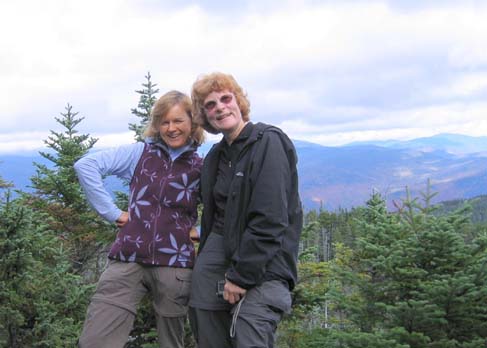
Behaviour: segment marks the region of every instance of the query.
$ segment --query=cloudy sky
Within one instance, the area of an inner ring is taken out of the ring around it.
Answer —
[[[129,112],[139,101],[135,90],[140,87],[148,70],[162,93],[174,88],[189,93],[192,84],[199,74],[216,71],[231,73],[247,92],[251,102],[251,119],[279,125],[294,139],[301,139],[325,145],[338,145],[354,141],[416,138],[445,132],[481,136],[487,136],[487,1],[410,0],[370,1],[361,0],[313,1],[258,0],[252,1],[76,0],[17,0],[0,2],[0,154],[15,153],[42,148],[50,130],[63,130],[55,120],[69,102],[84,119],[77,129],[100,138],[97,147],[110,146],[134,141],[127,123],[139,121]]]

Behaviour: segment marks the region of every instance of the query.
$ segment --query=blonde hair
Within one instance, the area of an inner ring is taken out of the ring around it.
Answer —
[[[204,141],[204,133],[202,128],[192,115],[192,106],[191,99],[185,94],[175,90],[168,92],[160,97],[153,106],[151,114],[150,120],[144,132],[144,136],[160,139],[159,128],[161,121],[169,112],[175,105],[180,105],[190,118],[191,120],[191,137],[199,147]]]
[[[244,122],[249,121],[250,107],[250,103],[246,95],[243,90],[238,84],[232,75],[217,72],[206,74],[207,75],[201,75],[194,83],[192,87],[191,97],[193,104],[193,117],[207,132],[214,134],[218,134],[219,132],[209,124],[204,107],[204,101],[209,94],[213,92],[220,92],[226,90],[234,94]]]

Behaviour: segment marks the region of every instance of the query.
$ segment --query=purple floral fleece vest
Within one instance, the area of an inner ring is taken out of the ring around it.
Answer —
[[[189,231],[196,222],[197,218],[197,208],[202,160],[194,150],[183,153],[173,162],[165,150],[155,144],[146,144],[136,168],[130,185],[129,216],[129,221],[124,227],[120,229],[109,253],[109,258],[129,262],[134,262],[151,265],[192,268],[194,263],[194,248]]]

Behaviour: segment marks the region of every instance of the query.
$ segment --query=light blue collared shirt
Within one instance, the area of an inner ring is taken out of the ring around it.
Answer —
[[[84,156],[75,163],[74,167],[80,183],[90,204],[102,217],[111,222],[116,221],[123,212],[116,205],[113,198],[107,190],[103,181],[103,177],[114,175],[121,179],[130,182],[143,151],[145,145],[142,141],[133,144],[125,145],[119,147],[90,153]],[[173,161],[192,146],[187,145],[180,148],[174,149],[168,147],[164,144],[160,143],[161,148],[167,151]],[[154,143],[153,139],[148,138],[147,143]]]

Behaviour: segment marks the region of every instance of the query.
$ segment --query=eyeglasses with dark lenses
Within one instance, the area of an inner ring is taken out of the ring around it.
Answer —
[[[213,100],[212,101],[208,101],[208,102],[204,104],[204,109],[208,112],[212,112],[210,111],[214,110],[217,105],[217,101]],[[221,96],[219,100],[221,104],[228,104],[232,102],[233,98],[232,94],[226,94],[222,96]]]

